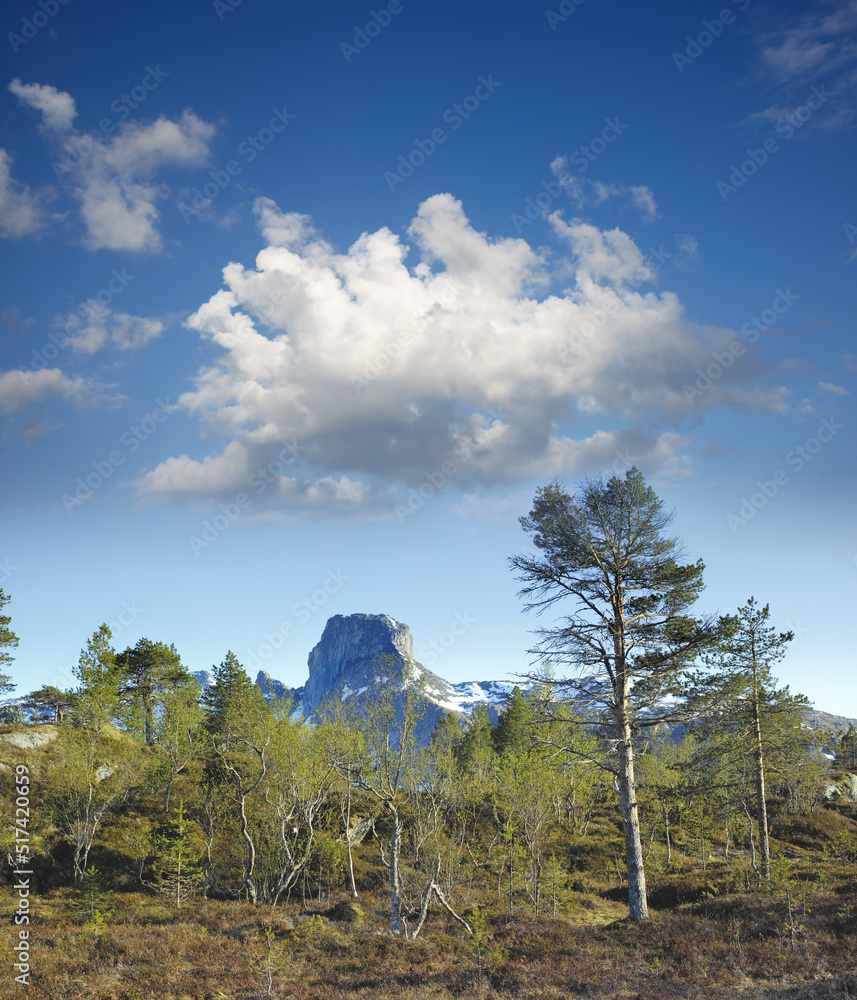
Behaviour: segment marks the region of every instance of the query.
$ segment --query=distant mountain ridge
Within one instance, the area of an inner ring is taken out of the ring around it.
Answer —
[[[276,698],[291,697],[296,715],[311,721],[318,720],[329,700],[371,702],[378,686],[376,668],[386,657],[394,673],[402,673],[405,678],[403,686],[422,680],[427,710],[416,734],[417,741],[422,744],[427,742],[438,718],[450,713],[465,721],[477,705],[484,705],[495,722],[517,682],[500,680],[451,683],[426,668],[414,658],[413,639],[408,625],[388,615],[359,613],[346,616],[338,614],[329,619],[319,641],[308,655],[308,679],[302,687],[291,688],[262,670],[258,672],[255,682],[269,702]],[[215,680],[209,671],[199,671],[193,674],[204,688]],[[517,684],[523,691],[532,685],[520,680]],[[385,676],[379,683],[388,683]]]
[[[327,701],[334,698],[341,702],[356,699],[357,703],[370,701],[377,687],[375,668],[379,657],[388,657],[399,672],[408,664],[405,685],[423,679],[428,710],[417,735],[419,742],[426,743],[436,722],[444,714],[451,713],[463,721],[469,718],[477,705],[484,705],[494,723],[516,685],[525,691],[532,686],[525,681],[487,680],[450,683],[414,660],[413,639],[408,625],[388,615],[358,613],[346,616],[337,614],[328,620],[319,641],[308,654],[308,678],[304,685],[294,689],[260,669],[254,681],[267,700],[291,697],[295,715],[314,722]],[[851,724],[857,729],[857,718],[843,717],[812,708],[803,713],[808,724],[827,735],[846,731]],[[203,689],[215,683],[212,671],[200,670],[192,673]],[[20,707],[25,697],[0,701],[0,723],[3,708]],[[33,710],[23,709],[27,721],[32,718]]]

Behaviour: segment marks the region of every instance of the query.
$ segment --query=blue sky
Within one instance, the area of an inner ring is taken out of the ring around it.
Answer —
[[[826,710],[857,717],[852,625],[857,587],[854,450],[855,374],[857,3],[688,2],[424,3],[289,5],[253,0],[185,4],[14,2],[4,6],[0,152],[3,516],[0,580],[20,643],[12,670],[20,694],[46,682],[67,686],[81,646],[101,621],[112,624],[117,650],[146,637],[175,644],[190,669],[211,668],[231,647],[245,664],[297,685],[306,679],[306,658],[331,614],[387,613],[410,624],[419,660],[451,681],[512,676],[527,668],[535,619],[523,614],[507,559],[528,543],[518,524],[539,485],[639,467],[676,514],[675,531],[708,569],[700,610],[733,611],[752,594],[797,635],[778,676]]]

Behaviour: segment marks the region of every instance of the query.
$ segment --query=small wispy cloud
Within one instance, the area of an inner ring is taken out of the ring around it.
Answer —
[[[623,199],[641,211],[646,218],[651,219],[659,217],[658,207],[653,192],[647,186],[610,183],[583,178],[570,170],[568,156],[557,156],[550,164],[551,171],[563,187],[566,193],[580,208],[587,206],[599,206],[612,199]]]
[[[12,159],[9,153],[0,147],[0,236],[19,238],[39,233],[49,221],[47,206],[54,196],[50,187],[46,187],[34,192],[29,186],[18,181],[13,177],[11,169]]]
[[[14,369],[0,374],[0,411],[8,413],[14,412],[49,395],[58,396],[78,408],[89,407],[103,402],[116,403],[121,397],[109,391],[112,387],[101,384],[92,379],[78,376],[68,376],[59,369],[43,369],[34,372]]]
[[[834,383],[819,382],[817,387],[820,392],[826,395],[840,397],[850,395],[849,390],[842,386]]]
[[[77,314],[69,314],[64,328],[74,330],[69,339],[69,346],[80,353],[91,354],[107,346],[126,351],[134,351],[161,335],[165,327],[161,320],[135,316],[126,313],[114,312],[92,299],[82,304]]]

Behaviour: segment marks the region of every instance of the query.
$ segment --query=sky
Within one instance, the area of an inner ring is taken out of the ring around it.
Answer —
[[[19,696],[47,682],[70,688],[80,648],[103,621],[120,651],[143,637],[174,644],[190,670],[210,669],[232,649],[253,677],[261,669],[295,687],[306,680],[306,659],[332,614],[388,614],[410,625],[418,660],[450,681],[514,677],[530,669],[533,629],[552,622],[525,613],[508,559],[531,543],[519,524],[539,486],[640,469],[675,517],[672,530],[707,568],[698,612],[734,613],[751,596],[771,607],[771,623],[796,635],[775,674],[822,710],[857,718],[853,626],[857,579],[854,449],[857,299],[857,2],[562,0],[556,3],[334,0],[320,5],[233,0],[163,3],[12,0],[3,6],[0,117],[2,524],[0,579],[19,644],[11,671]]]

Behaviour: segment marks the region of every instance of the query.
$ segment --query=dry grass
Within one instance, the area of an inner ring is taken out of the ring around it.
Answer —
[[[579,907],[573,899],[568,919],[490,916],[489,927],[503,954],[480,969],[461,930],[443,914],[432,914],[421,939],[411,943],[389,937],[386,899],[362,899],[368,920],[360,927],[334,923],[291,904],[273,911],[232,902],[208,901],[177,911],[142,893],[119,894],[116,912],[100,935],[68,911],[68,890],[38,900],[33,936],[31,1000],[203,1000],[247,1000],[265,997],[266,963],[272,968],[273,996],[303,1000],[391,997],[412,998],[494,997],[548,1000],[563,997],[617,998],[726,997],[857,998],[857,892],[853,887],[813,900],[792,944],[783,903],[767,896],[731,894],[656,912],[648,923],[636,926],[618,915],[626,911],[620,903],[595,896]],[[266,946],[264,928],[273,927],[272,948]]]

